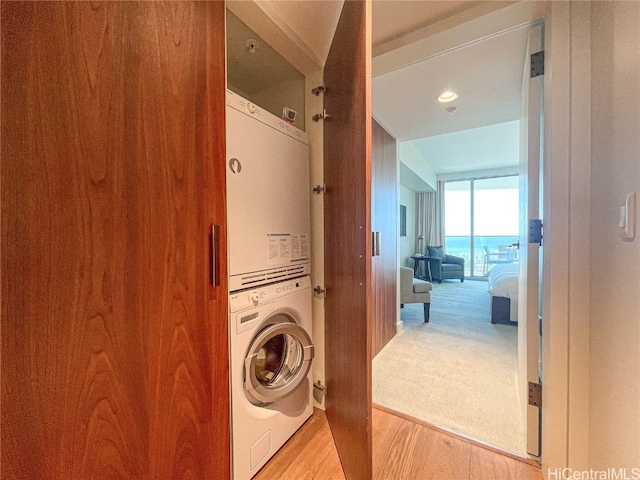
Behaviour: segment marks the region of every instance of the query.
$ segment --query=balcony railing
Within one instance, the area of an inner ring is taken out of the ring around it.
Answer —
[[[518,242],[518,235],[512,236],[478,236],[474,238],[473,259],[473,263],[471,260],[472,253],[471,248],[471,237],[467,236],[445,236],[446,246],[445,250],[448,254],[458,256],[465,259],[465,277],[484,276],[485,258],[485,253],[484,246],[486,245],[492,253],[498,253],[501,246],[506,246]],[[517,250],[513,250],[509,252],[505,252],[513,262],[517,262]]]

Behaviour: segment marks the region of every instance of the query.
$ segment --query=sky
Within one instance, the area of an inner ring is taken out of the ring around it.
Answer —
[[[482,180],[476,180],[474,194],[474,232],[476,236],[518,236],[519,224],[519,192],[517,186],[517,177],[515,177],[515,187],[482,189]],[[469,236],[471,227],[470,189],[457,189],[465,185],[457,185],[455,189],[447,188],[445,195],[445,236]],[[470,185],[467,180],[466,185]]]

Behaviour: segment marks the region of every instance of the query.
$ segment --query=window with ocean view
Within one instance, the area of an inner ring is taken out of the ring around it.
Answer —
[[[517,251],[509,246],[518,241],[519,219],[519,181],[517,176],[512,176],[447,182],[445,186],[445,236],[447,253],[465,258],[465,276],[478,277],[486,275],[485,246],[493,253],[502,252],[510,261],[517,262]]]

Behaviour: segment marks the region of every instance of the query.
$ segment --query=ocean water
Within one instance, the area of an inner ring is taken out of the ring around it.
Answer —
[[[481,252],[484,256],[484,245],[488,246],[490,251],[498,251],[498,245],[509,245],[518,241],[518,235],[514,235],[512,236],[475,236],[475,247],[476,253]],[[458,252],[470,252],[470,236],[447,236],[445,250],[450,254],[454,255]]]

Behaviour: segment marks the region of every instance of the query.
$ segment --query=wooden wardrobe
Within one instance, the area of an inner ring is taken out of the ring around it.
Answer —
[[[170,478],[226,479],[230,474],[226,242],[211,239],[212,226],[218,225],[219,239],[225,239],[225,37],[224,2],[39,2],[5,1],[0,3],[2,30],[1,80],[2,296],[2,476],[7,479]],[[371,316],[372,306],[371,277],[371,1],[346,1],[325,70],[328,89],[325,104],[341,134],[329,132],[326,142],[338,150],[325,152],[333,178],[327,178],[327,269],[326,347],[327,369],[327,413],[347,479],[371,478]]]
[[[371,176],[372,230],[377,233],[376,243],[380,243],[372,258],[372,282],[373,298],[372,318],[373,346],[372,354],[374,358],[396,334],[396,327],[398,309],[397,284],[399,271],[397,258],[398,228],[398,201],[396,140],[373,118],[372,133],[372,171]]]
[[[0,4],[2,28],[2,158],[1,177],[2,199],[2,477],[7,479],[172,478],[229,478],[229,396],[228,387],[226,254],[224,242],[212,248],[211,227],[216,224],[225,239],[225,59],[224,2],[38,2],[4,1]],[[212,255],[216,255],[217,278],[212,278]]]

